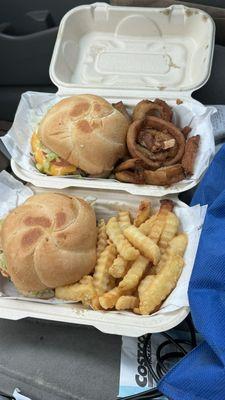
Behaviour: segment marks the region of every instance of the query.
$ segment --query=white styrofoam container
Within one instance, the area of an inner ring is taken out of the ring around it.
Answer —
[[[75,7],[65,15],[61,21],[50,67],[50,75],[52,80],[58,88],[57,96],[62,97],[84,93],[91,93],[100,95],[111,101],[123,100],[125,104],[133,106],[143,98],[153,99],[157,97],[164,99],[171,104],[175,104],[175,100],[179,98],[197,109],[196,113],[203,115],[207,108],[191,97],[192,92],[202,86],[207,80],[210,74],[213,54],[215,30],[214,23],[211,17],[203,11],[179,5],[163,8],[118,7],[102,3]],[[73,186],[118,190],[122,190],[135,194],[161,196],[170,193],[178,193],[189,189],[197,184],[209,163],[214,151],[212,127],[209,119],[203,131],[199,132],[195,128],[195,134],[200,134],[203,140],[208,141],[209,156],[204,162],[203,171],[194,179],[187,180],[167,188],[148,185],[138,185],[128,184],[108,179],[75,179],[71,177],[52,177],[26,170],[12,159],[12,169],[18,177],[37,186],[62,188]]]
[[[88,91],[96,94],[96,89],[100,95],[126,98],[164,95],[175,98],[179,95],[190,96],[192,92],[203,85],[209,77],[213,55],[215,28],[213,20],[208,14],[201,10],[178,5],[164,8],[117,7],[102,3],[76,7],[67,13],[61,21],[50,67],[50,77],[59,89],[59,93],[68,94],[82,93]]]
[[[84,325],[92,326],[98,329],[104,333],[136,337],[149,333],[155,333],[169,330],[176,326],[184,320],[189,313],[189,307],[184,307],[161,316],[157,315],[146,318],[129,314],[123,315],[115,313],[99,312],[83,309],[82,305],[78,304],[74,305],[70,304],[64,304],[58,305],[32,302],[1,298],[0,303],[1,307],[0,312],[0,318],[14,320],[18,320],[26,318],[33,318]]]
[[[187,249],[184,258],[186,263],[178,282],[177,287],[177,293],[169,302],[169,298],[159,311],[149,316],[141,316],[130,312],[100,311],[96,311],[84,309],[82,305],[78,303],[74,304],[54,304],[50,301],[40,302],[33,299],[21,298],[15,295],[4,294],[11,297],[0,297],[0,318],[16,320],[30,317],[48,320],[67,322],[77,324],[91,325],[106,333],[123,335],[136,337],[144,334],[165,331],[174,327],[180,323],[189,314],[189,309],[187,295],[187,288],[189,279],[193,265],[201,229],[203,215],[199,206],[198,211],[193,212],[188,206],[180,201],[176,198],[171,197],[175,203],[175,211],[177,215],[180,215],[181,229],[187,232],[189,240]],[[140,201],[144,197],[127,194],[125,197],[123,192],[110,192],[98,190],[92,191],[85,189],[68,188],[62,192],[85,198],[90,201],[96,200],[94,207],[97,218],[103,218],[107,219],[122,209],[128,210],[134,215]],[[11,204],[10,208],[14,208],[18,197],[20,186],[16,186],[16,181],[11,177],[10,182],[5,184],[5,188],[9,184],[12,190],[18,193],[13,201],[10,197],[7,203]],[[158,208],[159,204],[159,199],[153,197],[150,198],[153,208]],[[5,278],[0,276],[0,283],[1,291],[4,293]],[[43,192],[43,189],[31,186],[32,191],[35,193]],[[45,189],[48,191],[55,191],[52,189]],[[13,285],[7,281],[7,285]],[[4,213],[8,206],[7,204]]]

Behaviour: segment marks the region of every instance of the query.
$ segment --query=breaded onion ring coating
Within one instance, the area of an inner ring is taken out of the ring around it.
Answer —
[[[162,100],[158,99],[154,99],[156,100],[153,102],[149,100],[143,100],[136,105],[133,111],[133,120],[142,119],[143,119],[148,116],[155,116],[163,119],[167,121],[171,121],[172,119],[173,113],[171,109],[168,105],[167,103]]]
[[[115,168],[115,172],[118,172],[126,170],[135,170],[139,168],[147,168],[147,166],[141,159],[137,158],[132,158],[125,161],[124,161]]]
[[[183,134],[185,139],[187,139],[189,133],[191,132],[192,128],[188,126],[185,126],[181,131]]]
[[[123,171],[117,172],[115,174],[115,178],[120,181],[123,182],[128,183],[139,184],[143,184],[145,183],[144,172],[134,171],[127,170]]]
[[[147,164],[149,168],[153,169],[173,165],[179,162],[183,156],[185,145],[185,140],[183,135],[179,129],[172,123],[156,117],[147,117],[143,120],[136,120],[129,127],[127,135],[127,145],[130,153],[133,158],[139,158],[143,160],[145,164]],[[168,142],[171,145],[168,147]],[[171,139],[175,139],[172,142]]]
[[[184,172],[181,164],[178,164],[161,168],[160,168],[154,171],[146,170],[144,171],[144,175],[146,184],[161,186],[169,186],[182,180],[185,178]]]

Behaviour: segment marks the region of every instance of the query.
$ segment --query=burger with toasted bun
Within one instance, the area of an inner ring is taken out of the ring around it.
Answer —
[[[78,281],[85,275],[90,273],[94,268],[96,260],[96,238],[97,234],[95,213],[90,205],[81,198],[53,193],[46,193],[32,196],[22,205],[13,210],[2,222],[0,234],[0,254],[0,268],[4,276],[9,276],[16,287],[22,294],[43,297],[50,297],[51,289]]]
[[[126,136],[129,122],[125,116],[104,99],[98,96],[85,94],[70,97],[62,100],[56,104],[49,110],[41,121],[36,132],[33,133],[31,142],[32,150],[37,168],[42,172],[51,175],[62,175],[79,173],[83,173],[90,176],[108,176],[113,168],[116,162],[124,156],[126,152]]]

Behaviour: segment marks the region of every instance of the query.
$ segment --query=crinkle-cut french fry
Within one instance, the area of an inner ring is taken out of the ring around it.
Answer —
[[[148,237],[149,237],[157,244],[159,241],[166,224],[167,218],[170,213],[170,209],[174,208],[173,207],[173,202],[169,200],[162,200],[161,203],[159,211],[156,214],[156,220],[154,221],[152,226],[149,232]]]
[[[155,221],[152,225],[151,229],[149,231],[148,237],[152,240],[157,244],[163,231],[165,224],[165,216],[159,213]]]
[[[113,262],[109,269],[109,273],[115,278],[121,278],[125,275],[128,268],[128,261],[123,259],[120,255],[119,255],[119,253]]]
[[[138,287],[138,294],[143,293],[147,290],[148,290],[149,286],[154,282],[154,276],[152,275],[147,275],[140,283]]]
[[[106,228],[107,233],[110,239],[114,244],[116,247],[118,252],[125,260],[130,261],[135,260],[138,256],[140,254],[138,250],[134,248],[124,236],[121,231],[119,224],[116,219],[117,218],[113,217],[108,221]]]
[[[100,219],[99,223],[98,224],[98,228],[97,245],[97,258],[99,258],[100,254],[103,252],[107,245],[107,240],[108,240],[106,232],[106,227],[104,219]]]
[[[120,297],[119,298],[117,301],[115,306],[116,310],[126,310],[133,309],[138,306],[139,301],[137,297],[135,296],[129,295],[131,296],[125,295],[124,295]]]
[[[159,242],[159,246],[162,254],[165,251],[169,243],[177,233],[179,226],[179,220],[177,216],[172,212],[168,212],[168,213],[164,227]]]
[[[154,222],[156,221],[157,217],[157,213],[153,215],[143,223],[139,226],[139,227],[140,233],[141,231],[144,235],[148,236],[150,232]]]
[[[181,233],[176,236],[169,242],[168,249],[168,254],[173,255],[171,254],[176,254],[181,256],[181,258],[184,254],[188,243],[188,238],[186,233]]]
[[[134,224],[137,228],[138,227],[142,224],[149,218],[151,209],[151,203],[148,201],[141,201],[141,202],[138,209],[137,214],[134,220]]]
[[[184,261],[182,257],[176,254],[169,257],[159,273],[154,276],[148,276],[143,280],[139,286],[138,290],[140,301],[139,307],[141,315],[147,315],[152,313],[162,302],[169,295],[176,285],[181,272],[184,265]]]
[[[121,295],[122,293],[119,287],[117,286],[108,292],[99,297],[99,301],[102,308],[106,309],[110,309],[114,308],[117,301]]]
[[[164,200],[160,200],[160,210],[164,210],[162,209],[172,212],[174,208],[174,202],[170,199],[162,199]]]
[[[119,284],[120,289],[124,291],[125,291],[133,289],[137,287],[145,271],[145,270],[149,263],[148,259],[140,255],[133,263],[127,273]]]
[[[108,245],[105,249],[100,255],[99,259],[97,261],[94,272],[93,279],[94,285],[99,296],[100,295],[101,295],[107,291],[108,291],[110,280],[112,278],[109,273],[109,269],[117,255],[116,247],[113,245]]]
[[[159,261],[160,257],[160,251],[158,246],[149,238],[144,235],[138,228],[134,226],[129,226],[131,227],[126,228],[124,232],[125,237],[139,250],[141,254],[142,254],[156,265]]]
[[[130,214],[128,211],[120,211],[118,215],[118,219],[120,228],[123,233],[123,230],[127,228],[127,227],[131,225]]]
[[[165,264],[167,260],[167,259],[170,255],[174,255],[176,254],[181,256],[182,257],[183,256],[187,246],[188,240],[187,235],[184,233],[182,233],[176,236],[170,241],[166,250],[162,255],[160,261],[156,267],[156,273],[158,274],[162,268]]]
[[[91,304],[92,300],[96,295],[96,292],[93,283],[93,277],[91,276],[84,276],[80,281],[74,284],[72,284],[56,288],[55,291],[55,297],[59,299],[69,300],[78,302],[82,302],[84,306],[88,306]]]
[[[168,255],[165,251],[165,253],[163,253],[159,262],[154,268],[155,268],[155,275],[159,273],[164,265],[165,265],[166,262],[168,257]]]
[[[102,310],[102,308],[100,304],[98,295],[96,294],[92,299],[91,304],[90,304],[93,309],[93,310],[97,311],[98,310]]]
[[[151,286],[154,281],[154,275],[148,275],[143,279],[142,279],[138,287],[139,306],[139,307],[136,307],[132,310],[137,314],[141,314],[140,310],[140,293],[145,293]]]

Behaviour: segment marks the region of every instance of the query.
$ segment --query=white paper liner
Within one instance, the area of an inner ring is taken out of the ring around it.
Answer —
[[[192,129],[190,136],[198,134],[201,136],[198,154],[195,164],[194,173],[192,177],[184,180],[168,187],[163,187],[151,185],[136,185],[119,182],[113,179],[77,178],[75,176],[53,177],[46,176],[37,170],[30,154],[31,150],[30,141],[32,134],[37,127],[39,122],[51,106],[61,100],[63,97],[56,94],[52,94],[35,92],[27,92],[22,95],[15,117],[14,122],[7,135],[1,138],[7,149],[18,166],[13,168],[15,173],[21,178],[37,186],[48,187],[56,187],[60,188],[72,186],[99,188],[119,190],[124,190],[130,193],[137,194],[160,196],[166,195],[170,193],[178,193],[187,190],[196,185],[208,166],[214,154],[215,150],[213,132],[210,117],[215,110],[213,107],[206,107],[191,98],[184,100],[182,104],[177,105],[175,100],[167,100],[169,105],[173,106],[174,117],[173,122],[182,128],[185,126],[190,125]],[[130,112],[134,106],[141,99],[122,99]],[[116,102],[117,99],[106,98],[110,102]]]
[[[184,256],[185,266],[176,287],[163,304],[160,310],[155,313],[155,315],[162,315],[166,313],[171,312],[183,307],[188,307],[188,302],[187,291],[196,253],[201,230],[207,208],[197,205],[193,207],[189,207],[175,198],[171,197],[175,203],[175,212],[181,221],[180,230],[186,232],[188,236],[188,245]],[[64,190],[64,192],[80,196],[86,199],[94,208],[96,213],[97,219],[102,218],[108,219],[120,210],[128,210],[134,215],[140,201],[144,197],[129,195],[125,195],[120,192],[116,193],[113,199],[111,194],[106,191],[92,191],[92,195],[88,190],[71,189]],[[16,180],[6,172],[4,171],[0,173],[0,197],[2,200],[0,204],[0,217],[4,218],[8,212],[18,205],[22,204],[26,199],[32,195],[33,191]],[[26,298],[18,293],[13,284],[6,278],[0,277],[0,295],[10,299],[25,300],[28,302],[39,302],[49,304],[65,303],[56,299],[44,300]],[[143,318],[151,318],[151,316],[139,316],[129,312],[106,311],[108,312],[101,311],[101,313],[112,314],[118,313],[121,314],[132,314],[134,319]],[[153,197],[151,201],[153,208],[157,208],[160,200]],[[44,191],[40,189],[33,188],[37,194]],[[72,306],[80,310],[81,306],[75,304]],[[96,310],[95,313],[100,313]],[[46,191],[53,191],[49,189]]]

